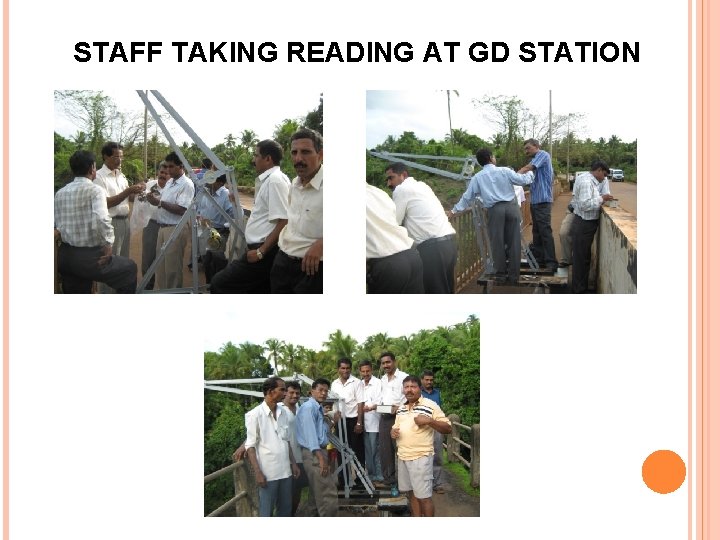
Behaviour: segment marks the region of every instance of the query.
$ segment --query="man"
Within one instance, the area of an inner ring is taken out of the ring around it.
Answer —
[[[435,430],[433,442],[434,455],[433,460],[433,491],[443,495],[446,491],[447,480],[445,476],[445,472],[442,466],[443,440],[443,434]],[[440,407],[442,407],[442,401],[439,389],[434,387],[434,375],[433,371],[427,369],[423,371],[421,381],[422,385],[421,390],[422,397],[434,401]]]
[[[372,364],[370,360],[362,360],[359,365],[359,371],[361,378],[363,391],[364,415],[363,419],[364,425],[364,439],[365,463],[368,474],[372,482],[382,482],[383,478],[378,447],[378,439],[380,418],[377,412],[377,405],[381,403],[381,381],[373,375]]]
[[[327,449],[329,428],[325,422],[322,403],[326,400],[330,383],[325,378],[318,378],[312,383],[311,396],[299,409],[296,419],[296,429],[297,441],[301,448],[304,466],[308,479],[311,493],[314,497],[319,517],[336,517],[338,510],[338,499],[334,475],[331,469]]]
[[[388,413],[382,413],[380,417],[379,434],[379,449],[383,478],[383,484],[375,487],[391,486],[397,484],[396,457],[396,448],[395,443],[391,436],[391,430],[395,420],[395,415],[401,404],[405,402],[402,380],[408,375],[397,368],[395,356],[392,352],[387,351],[380,354],[380,364],[384,374],[381,379],[381,405],[392,405],[392,411]]]
[[[609,169],[605,162],[596,159],[590,164],[591,173],[581,175],[576,179],[573,191],[574,209],[574,219],[572,229],[572,259],[573,263],[572,280],[572,287],[573,293],[587,293],[591,258],[592,243],[599,224],[600,214],[600,209],[604,202],[614,198],[610,193],[600,194],[600,187],[605,177],[609,173]]]
[[[524,140],[524,153],[532,159],[530,163],[520,169],[518,173],[523,174],[530,171],[535,171],[535,179],[530,188],[530,207],[532,222],[532,232],[533,238],[530,248],[538,264],[554,272],[558,265],[555,253],[555,247],[551,223],[551,216],[553,197],[553,185],[554,175],[550,156],[548,152],[541,150],[539,142],[535,139]]]
[[[340,399],[335,405],[334,409],[336,425],[344,421],[344,428],[349,445],[361,464],[365,462],[363,437],[364,427],[364,393],[361,381],[351,374],[352,364],[349,358],[340,358],[337,363],[338,378],[333,381],[330,388]],[[352,469],[349,462],[339,477],[340,489],[344,488],[346,479],[348,485],[353,486]]]
[[[202,256],[202,260],[207,283],[211,283],[213,276],[228,264],[224,253],[226,244],[230,231],[228,219],[219,211],[218,206],[231,218],[235,218],[234,207],[229,197],[229,190],[225,187],[227,182],[225,174],[221,174],[213,182],[206,186],[206,195],[201,198],[198,207],[198,213],[203,223],[213,228],[219,236],[218,245],[213,247],[209,246]],[[212,198],[212,202],[208,197]]]
[[[308,481],[301,458],[301,449],[297,442],[296,429],[296,423],[297,405],[301,391],[300,383],[296,381],[290,381],[286,383],[286,391],[284,401],[278,404],[285,408],[287,413],[289,440],[291,449],[300,473],[298,477],[293,477],[292,482],[292,504],[291,515],[295,516],[299,505],[302,488],[308,485]],[[244,458],[247,452],[246,441],[233,453],[234,462]],[[308,507],[313,509],[315,505],[311,495],[308,500]]]
[[[287,410],[277,405],[285,396],[285,383],[280,377],[271,377],[263,383],[264,401],[245,415],[245,424],[247,432],[246,446],[248,458],[255,473],[255,479],[259,492],[259,517],[271,517],[274,509],[276,517],[287,517],[291,516],[292,490],[291,476],[298,479],[300,473],[290,445],[289,423]]]
[[[559,268],[565,268],[572,264],[572,225],[574,221],[574,210],[575,200],[574,196],[569,203],[565,218],[561,224],[559,235],[561,248],[561,254],[559,262]],[[599,185],[598,190],[600,195],[610,194],[609,180],[606,176]],[[583,175],[588,173],[579,173]]]
[[[415,243],[423,263],[423,280],[425,293],[453,293],[455,280],[454,271],[457,256],[456,233],[449,221],[442,205],[429,186],[410,177],[406,167],[401,163],[392,163],[385,171],[387,185],[393,192],[393,200],[396,206],[397,223],[404,226]]]
[[[104,283],[119,293],[134,293],[136,288],[137,270],[135,262],[125,257],[113,254],[114,232],[106,201],[106,193],[102,188],[93,183],[96,176],[95,154],[87,151],[76,151],[69,159],[70,167],[75,177],[73,181],[58,191],[55,196],[55,226],[61,234],[62,242],[58,254],[58,269],[63,281],[63,292],[68,294],[79,293],[91,293],[93,281]]]
[[[159,228],[157,246],[158,254],[181,220],[184,213],[193,201],[195,190],[193,183],[184,173],[182,162],[176,152],[170,152],[165,159],[168,174],[170,178],[161,194],[160,198],[150,193],[145,198],[152,204],[159,207],[157,218]],[[156,268],[156,277],[159,289],[169,289],[182,287],[183,281],[183,263],[184,251],[188,241],[189,231],[188,226],[182,226],[179,235],[172,244],[167,246],[164,257]]]
[[[298,410],[297,404],[301,393],[301,386],[299,382],[295,381],[289,381],[286,385],[286,393],[285,398],[282,404],[288,413],[290,440],[290,444],[299,469],[299,477],[293,477],[292,486],[292,508],[291,515],[295,517],[300,501],[302,489],[308,485],[308,478],[302,462],[302,454],[301,449],[297,441],[296,428],[296,417]],[[308,499],[308,508],[315,508],[315,504],[311,494]]]
[[[145,191],[145,183],[139,183],[129,187],[127,179],[120,170],[123,156],[123,146],[115,142],[108,142],[101,148],[101,154],[104,164],[97,172],[94,183],[102,188],[106,194],[107,207],[111,216],[115,239],[111,253],[125,257],[129,257],[130,233],[128,218],[130,211],[129,199]],[[111,289],[103,283],[99,288],[100,293],[111,293]]]
[[[413,246],[413,242],[405,228],[397,224],[395,204],[385,192],[366,183],[366,277],[367,293],[373,294],[394,293],[423,293],[423,267],[419,252]]]
[[[288,214],[290,183],[288,177],[279,169],[283,154],[282,146],[273,140],[264,140],[257,144],[253,157],[253,164],[258,175],[255,184],[255,203],[245,228],[245,234],[248,250],[241,258],[231,262],[225,269],[214,276],[211,283],[211,293],[271,293],[270,274],[278,249],[277,243],[281,232],[287,223]]]
[[[450,212],[454,214],[469,208],[475,198],[479,196],[482,201],[483,207],[487,209],[489,238],[495,273],[498,279],[506,279],[512,284],[516,284],[519,279],[521,256],[521,233],[520,228],[521,216],[514,187],[532,184],[535,175],[531,172],[519,174],[506,167],[496,167],[496,160],[490,149],[484,148],[477,151],[476,158],[483,169],[472,177],[464,194]],[[506,245],[509,263],[506,260]]]
[[[159,227],[157,220],[158,208],[153,208],[148,224],[143,228],[142,247],[142,273],[143,277],[156,257],[157,240]],[[147,190],[161,194],[168,179],[169,178],[165,162],[163,161],[158,165],[156,182],[152,180],[147,183]],[[152,275],[145,288],[147,290],[153,290],[155,281],[155,274]]]
[[[397,441],[398,451],[398,490],[410,492],[410,507],[412,517],[434,517],[434,507],[432,496],[433,444],[434,433],[448,434],[452,431],[450,422],[435,402],[421,396],[420,381],[416,376],[411,375],[404,378],[403,383],[404,394],[407,401],[397,412],[396,420],[392,428],[392,437]]]
[[[323,152],[323,140],[320,134],[308,128],[301,128],[291,136],[291,157],[298,176],[293,180],[289,198],[288,223],[279,235],[279,251],[275,259],[271,272],[271,293],[322,293],[323,225],[323,170],[322,166]]]

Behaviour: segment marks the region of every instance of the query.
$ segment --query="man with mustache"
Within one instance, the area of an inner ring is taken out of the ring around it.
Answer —
[[[211,283],[212,294],[237,293],[260,294],[271,293],[270,274],[278,249],[278,237],[287,223],[290,181],[280,168],[283,155],[283,148],[277,141],[268,139],[257,143],[253,158],[253,164],[258,174],[255,184],[255,195],[254,206],[245,228],[245,237],[247,244],[247,251],[238,259],[233,261],[224,269],[213,276]]]
[[[398,490],[409,492],[411,515],[415,517],[434,517],[434,507],[432,499],[433,486],[433,440],[435,431],[448,435],[452,430],[450,422],[437,404],[432,400],[422,397],[420,379],[412,374],[403,379],[403,391],[407,402],[398,409],[395,422],[390,435],[397,442],[398,452]]]
[[[279,235],[279,251],[275,258],[270,275],[272,293],[308,293],[321,294],[323,290],[322,279],[323,237],[323,169],[322,165],[323,153],[323,140],[321,135],[312,129],[301,128],[291,136],[291,154],[293,165],[298,176],[292,182],[289,199],[288,223]]]

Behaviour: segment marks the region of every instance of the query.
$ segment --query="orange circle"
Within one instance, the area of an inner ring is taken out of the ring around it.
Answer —
[[[645,460],[642,467],[642,476],[644,481],[648,488],[658,493],[663,494],[671,493],[679,488],[684,482],[686,475],[686,467],[684,462],[678,454],[669,450],[658,450],[649,455]]]

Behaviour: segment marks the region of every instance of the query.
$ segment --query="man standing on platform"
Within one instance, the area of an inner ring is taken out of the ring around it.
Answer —
[[[332,382],[330,390],[341,398],[334,406],[335,414],[335,423],[345,422],[344,427],[348,442],[361,465],[365,461],[363,436],[364,426],[364,394],[362,382],[351,374],[352,365],[349,358],[340,358],[337,363],[338,378]],[[353,487],[352,468],[349,462],[345,468],[344,474],[340,472],[340,489],[344,488],[346,478],[349,485]]]
[[[325,420],[322,403],[326,400],[331,382],[323,378],[318,378],[312,383],[311,396],[299,409],[296,418],[296,431],[297,441],[301,448],[305,471],[308,477],[311,492],[317,507],[318,515],[322,517],[336,517],[338,512],[338,497],[334,473],[331,469],[327,449],[329,429]]]
[[[381,413],[379,431],[379,450],[384,484],[376,487],[389,487],[397,484],[396,457],[396,446],[391,434],[392,427],[395,422],[395,415],[401,404],[405,402],[405,398],[403,394],[403,380],[407,374],[397,369],[395,355],[390,351],[380,354],[380,364],[385,373],[381,379],[381,404],[391,406],[391,413]]]

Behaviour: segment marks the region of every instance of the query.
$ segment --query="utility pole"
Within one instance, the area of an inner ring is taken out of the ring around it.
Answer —
[[[550,152],[549,150],[551,161],[552,159],[553,150],[552,127],[552,90],[549,90],[549,144]]]

